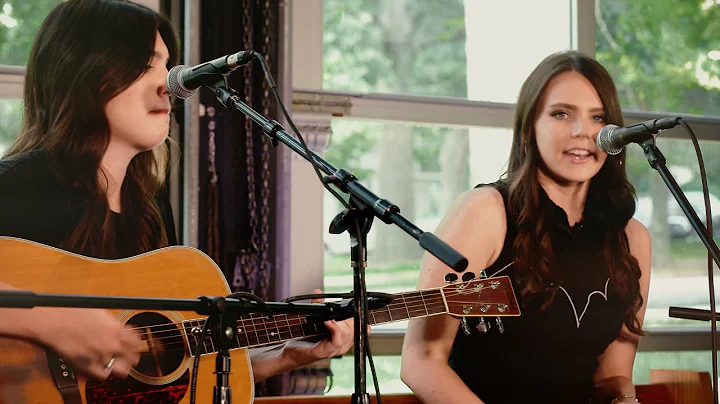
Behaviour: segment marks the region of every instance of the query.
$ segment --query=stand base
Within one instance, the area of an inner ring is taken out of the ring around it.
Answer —
[[[352,396],[351,403],[354,404],[370,404],[370,397],[367,393],[363,395],[353,394]]]
[[[216,386],[214,389],[214,396],[213,403],[218,404],[231,404],[232,400],[231,399],[231,391],[230,387],[220,387]]]

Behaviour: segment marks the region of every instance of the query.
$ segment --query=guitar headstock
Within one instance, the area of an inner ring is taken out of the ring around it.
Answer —
[[[446,305],[448,314],[458,317],[492,317],[519,316],[521,313],[513,287],[512,282],[508,276],[478,279],[450,284],[441,288],[441,292]]]

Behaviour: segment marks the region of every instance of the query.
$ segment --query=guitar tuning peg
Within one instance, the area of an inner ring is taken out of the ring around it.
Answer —
[[[496,318],[496,322],[498,329],[498,330],[501,334],[504,333],[505,329],[504,330],[504,325],[500,317],[498,317]]]
[[[462,280],[466,282],[470,281],[474,279],[475,279],[475,274],[472,272],[464,272],[462,276]]]
[[[481,316],[478,324],[476,327],[478,331],[484,334],[486,334],[489,328],[489,324],[485,322],[484,318],[482,317]]]
[[[465,317],[462,317],[461,323],[461,327],[466,336],[469,336],[470,334],[470,330]]]
[[[480,273],[480,279],[484,279],[488,278],[487,274],[485,270],[481,270]]]
[[[458,278],[457,274],[453,273],[449,273],[445,275],[444,279],[446,283],[453,283],[457,281],[458,279]]]

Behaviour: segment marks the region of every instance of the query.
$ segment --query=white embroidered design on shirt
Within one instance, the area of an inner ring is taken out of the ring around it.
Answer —
[[[576,308],[569,294],[565,288],[561,286],[558,287],[564,292],[568,299],[572,307],[576,321],[577,328],[580,328],[580,323],[586,311],[589,306],[591,297],[595,294],[601,295],[606,301],[608,300],[607,293],[608,285],[611,278],[608,278],[605,285],[605,292],[599,291],[593,291],[588,295],[586,304],[584,309],[578,318],[578,316]]]

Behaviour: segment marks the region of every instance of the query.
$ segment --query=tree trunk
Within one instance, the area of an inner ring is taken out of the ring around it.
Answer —
[[[387,199],[399,207],[403,216],[410,220],[414,220],[414,188],[413,133],[411,126],[392,124],[386,124],[377,145],[377,149],[380,161],[380,171],[376,173],[379,183],[379,196]],[[412,85],[411,79],[415,56],[413,41],[412,18],[407,0],[378,1],[378,20],[382,30],[387,55],[393,62],[395,74],[398,78],[396,88],[391,88],[392,92],[405,94],[410,92]],[[377,238],[374,259],[384,264],[390,264],[419,259],[422,254],[418,242],[395,226],[378,222],[373,225]]]
[[[458,195],[467,190],[468,186],[469,158],[469,152],[470,146],[469,142],[468,129],[456,129],[448,132],[445,136],[440,155],[440,159],[442,174],[442,204],[440,208],[441,214],[444,214]]]
[[[668,222],[668,202],[669,192],[661,177],[653,170],[649,174],[651,177],[649,183],[650,196],[652,201],[651,235],[653,245],[652,252],[652,262],[654,267],[661,267],[669,265],[671,258],[670,254],[671,238]]]
[[[399,207],[402,215],[412,221],[414,217],[414,198],[413,137],[412,127],[388,124],[384,128],[382,141],[377,143],[377,148],[380,160],[380,170],[376,174],[379,181],[378,194]],[[377,238],[374,259],[384,264],[391,264],[416,260],[421,256],[417,241],[394,225],[388,225],[376,219],[373,225]]]

